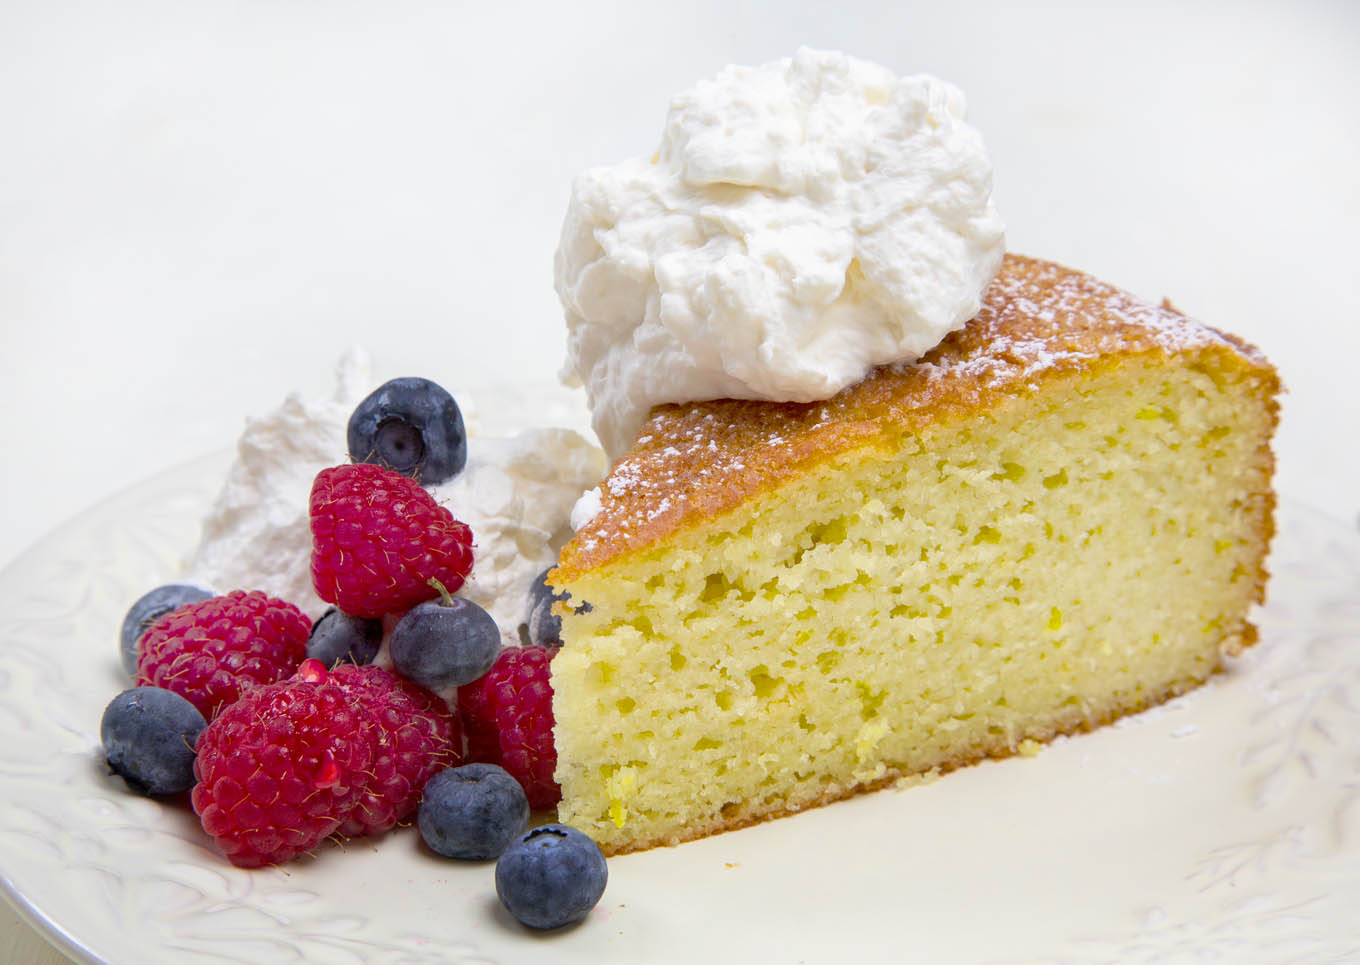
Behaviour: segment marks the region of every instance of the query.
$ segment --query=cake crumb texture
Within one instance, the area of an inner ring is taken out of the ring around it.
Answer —
[[[552,582],[593,608],[564,614],[564,648],[552,666],[562,821],[588,831],[609,854],[682,841],[989,757],[1034,752],[1034,742],[1100,724],[1192,689],[1255,637],[1247,610],[1263,597],[1272,514],[1270,435],[1276,422],[1275,372],[1251,347],[1059,266],[1009,256],[979,318],[915,365],[887,367],[826,403],[796,405],[726,402],[660,407],[603,485],[602,510],[566,549]]]

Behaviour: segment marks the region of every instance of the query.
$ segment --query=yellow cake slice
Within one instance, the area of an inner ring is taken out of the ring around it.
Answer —
[[[977,317],[916,364],[885,367],[824,403],[790,404],[725,401],[658,407],[602,486],[602,509],[566,547],[550,581],[592,609],[564,614],[564,647],[552,667],[562,820],[591,834],[609,854],[674,843],[825,803],[915,775],[1017,752],[1021,744],[1100,725],[1198,686],[1255,637],[1248,607],[1263,598],[1273,508],[1271,435],[1277,419],[1275,371],[1255,348],[1081,274],[1044,261],[1008,256]]]

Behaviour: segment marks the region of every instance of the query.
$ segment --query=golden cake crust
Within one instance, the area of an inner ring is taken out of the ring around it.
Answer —
[[[641,430],[632,450],[615,465],[601,487],[601,508],[564,549],[551,581],[558,585],[728,511],[798,475],[808,467],[856,447],[885,445],[939,421],[984,411],[1008,398],[1033,394],[1050,378],[1095,371],[1133,356],[1215,357],[1219,368],[1258,381],[1276,419],[1274,397],[1280,388],[1275,371],[1257,349],[1241,340],[1192,321],[1166,303],[1155,307],[1081,272],[1033,258],[1009,254],[986,292],[980,314],[916,363],[884,366],[827,401],[802,404],[723,400],[656,407]],[[1265,570],[1257,574],[1258,587],[1264,588]]]

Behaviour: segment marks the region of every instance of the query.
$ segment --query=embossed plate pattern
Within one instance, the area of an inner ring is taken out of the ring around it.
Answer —
[[[819,961],[907,956],[928,961],[1342,961],[1360,958],[1355,909],[1360,906],[1360,539],[1341,524],[1286,500],[1280,512],[1270,601],[1258,614],[1262,642],[1198,692],[1090,735],[1056,741],[1034,758],[985,763],[920,786],[889,790],[732,834],[613,860],[606,898],[583,925],[546,937],[523,931],[498,908],[490,865],[445,863],[426,854],[410,830],[330,848],[280,870],[234,870],[209,847],[188,807],[133,797],[102,766],[96,729],[103,706],[124,684],[116,658],[116,629],[127,604],[148,587],[173,577],[230,458],[224,454],[190,464],[115,497],[64,526],[0,573],[0,879],[7,897],[72,957],[92,961],[285,961],[482,962]]]

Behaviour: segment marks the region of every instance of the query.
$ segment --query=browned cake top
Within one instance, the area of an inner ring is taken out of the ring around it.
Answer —
[[[581,529],[563,550],[555,581],[563,581],[724,512],[790,478],[808,466],[883,437],[883,433],[915,429],[954,412],[981,410],[1008,396],[1028,394],[1053,375],[1091,368],[1097,359],[1153,353],[1167,355],[1206,350],[1232,353],[1246,366],[1270,372],[1269,364],[1253,346],[1194,322],[1168,306],[1153,306],[1083,273],[1035,259],[1010,254],[986,292],[979,315],[917,362],[880,367],[859,383],[820,403],[775,403],[725,400],[655,407],[631,448],[601,484],[602,510]]]

